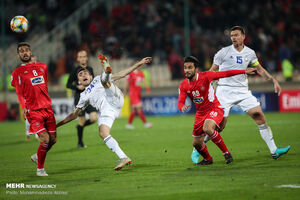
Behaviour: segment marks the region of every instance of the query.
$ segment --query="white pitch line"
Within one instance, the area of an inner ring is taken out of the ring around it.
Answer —
[[[300,185],[277,185],[279,186],[274,186],[277,188],[300,188]]]

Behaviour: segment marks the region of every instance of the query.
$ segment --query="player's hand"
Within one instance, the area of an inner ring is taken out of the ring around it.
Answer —
[[[26,119],[26,115],[27,109],[25,107],[22,111],[22,117],[25,121]]]
[[[150,63],[152,61],[152,57],[146,57],[144,58],[137,63],[141,65]]]
[[[183,113],[191,106],[189,105],[184,105],[181,110]]]
[[[84,90],[86,88],[82,85],[77,85],[78,90]]]
[[[246,74],[251,75],[258,73],[257,72],[257,68],[250,67],[245,70]]]
[[[276,94],[277,93],[279,97],[282,90],[281,87],[277,81],[277,79],[276,81],[273,77],[274,89]]]

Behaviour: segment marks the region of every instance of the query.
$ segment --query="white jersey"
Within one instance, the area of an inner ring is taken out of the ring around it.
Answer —
[[[114,95],[114,94],[111,90],[104,88],[104,87],[101,82],[101,78],[100,76],[96,76],[88,87],[86,87],[84,91],[81,93],[79,101],[76,107],[78,108],[85,109],[88,104],[89,106],[89,104],[94,107],[99,111],[101,111],[101,105],[106,102],[103,101],[105,101],[109,103],[113,108],[117,109],[121,109],[122,105],[118,96]]]
[[[239,52],[235,49],[233,45],[232,45],[225,47],[218,51],[214,57],[213,65],[214,64],[219,66],[219,71],[236,70],[246,70],[250,63],[250,65],[256,64],[258,61],[257,57],[254,51],[248,47],[244,46],[243,50]],[[219,81],[219,85],[222,85],[238,87],[248,87],[248,82],[247,75],[245,74],[239,74],[241,75],[236,75],[231,77],[223,78],[222,77]]]

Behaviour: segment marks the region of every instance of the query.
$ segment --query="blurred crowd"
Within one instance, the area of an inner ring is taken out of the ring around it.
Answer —
[[[156,0],[113,0],[108,2],[104,2],[93,11],[87,18],[79,23],[81,35],[79,42],[78,37],[67,36],[64,42],[67,50],[67,72],[69,72],[74,64],[74,51],[81,49],[87,49],[93,56],[99,48],[113,59],[119,59],[123,56],[138,58],[145,56],[153,56],[161,63],[168,62],[173,79],[182,78],[182,58],[185,54],[184,49],[184,0],[166,0],[162,1]],[[216,1],[202,0],[189,0],[190,42],[191,54],[199,59],[203,70],[208,69],[211,65],[214,55],[220,48],[231,44],[229,34],[230,28],[235,25],[245,26],[247,35],[245,43],[256,51],[261,63],[271,72],[278,72],[282,70],[282,61],[287,58],[299,71],[300,63],[300,32],[300,3],[295,0],[242,0],[238,1],[232,0],[220,0]],[[26,0],[15,0],[7,2],[18,2],[17,10],[25,9],[32,26],[41,28],[41,23],[46,32],[79,7],[81,0],[46,0],[26,6]]]
[[[300,66],[300,43],[300,37],[299,33],[300,29],[299,17],[300,13],[300,4],[295,0],[242,0],[238,1],[232,0],[222,0],[214,1],[204,0],[200,1],[194,0],[189,0],[190,24],[190,39],[191,53],[199,59],[204,69],[208,69],[211,65],[214,54],[223,46],[230,45],[229,28],[235,25],[241,25],[245,27],[247,35],[245,43],[256,51],[261,63],[271,72],[276,72],[281,71],[281,64],[284,59],[288,59],[296,66]],[[80,25],[83,41],[84,40],[93,54],[98,48],[102,49],[113,58],[118,59],[124,54],[133,58],[153,55],[157,57],[160,62],[168,61],[170,69],[173,73],[173,78],[179,78],[182,76],[180,66],[182,66],[182,57],[184,54],[184,0],[174,1],[169,0],[165,1],[147,0],[143,1],[135,0],[129,1],[114,1],[110,10],[104,5],[99,6],[88,18],[82,21]]]

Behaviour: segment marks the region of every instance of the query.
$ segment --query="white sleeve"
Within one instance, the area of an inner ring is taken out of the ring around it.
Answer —
[[[223,62],[223,59],[225,55],[225,51],[223,47],[222,49],[217,52],[214,57],[213,64],[220,66]]]
[[[89,103],[88,100],[87,96],[85,95],[86,93],[86,91],[84,91],[80,94],[80,98],[78,104],[77,103],[76,108],[79,108],[83,110],[87,107]]]
[[[252,65],[256,63],[258,60],[258,59],[254,51],[252,51],[251,56],[250,64],[252,64]]]

